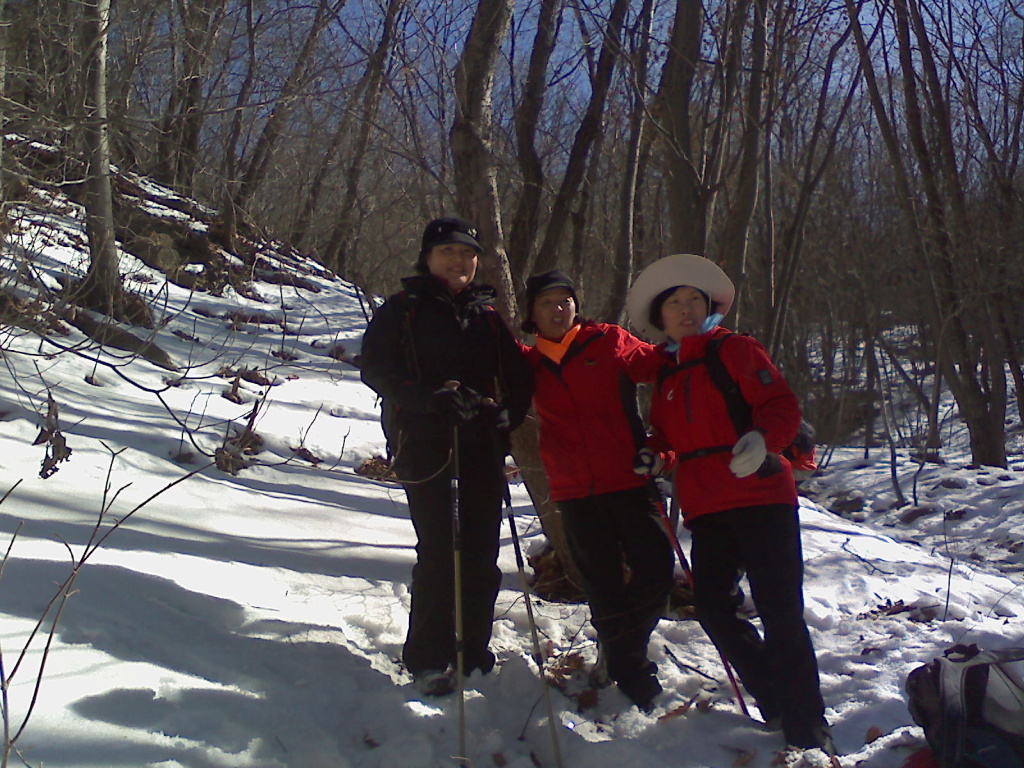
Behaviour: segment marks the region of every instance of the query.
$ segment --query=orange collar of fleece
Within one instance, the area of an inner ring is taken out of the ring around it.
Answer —
[[[577,324],[565,334],[561,340],[557,342],[545,339],[538,336],[536,339],[537,350],[557,364],[559,364],[580,329],[580,324]]]

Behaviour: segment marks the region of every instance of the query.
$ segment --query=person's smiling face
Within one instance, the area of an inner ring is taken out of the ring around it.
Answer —
[[[680,286],[663,302],[661,309],[661,321],[666,334],[675,341],[679,341],[684,337],[697,335],[702,332],[704,322],[710,312],[704,295],[698,290],[690,286]]]
[[[449,290],[453,293],[457,293],[466,287],[475,277],[478,265],[478,253],[473,247],[460,243],[447,243],[435,246],[431,249],[427,257],[427,266],[430,273],[446,282]]]
[[[531,318],[537,328],[537,335],[552,341],[559,341],[571,328],[577,313],[577,308],[571,291],[563,287],[555,287],[540,293],[534,301],[531,313]]]

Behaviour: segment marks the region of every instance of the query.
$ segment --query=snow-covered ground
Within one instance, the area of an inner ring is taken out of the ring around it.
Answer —
[[[396,662],[406,629],[415,539],[400,489],[355,474],[365,459],[384,452],[377,405],[355,368],[330,356],[335,343],[355,354],[365,323],[355,288],[324,274],[306,276],[320,292],[255,282],[255,298],[187,293],[126,255],[124,269],[155,298],[166,321],[153,336],[182,369],[174,373],[115,350],[100,350],[75,331],[48,339],[6,329],[0,362],[1,547],[10,546],[0,580],[0,642],[11,734],[21,731],[10,763],[51,768],[130,766],[345,768],[437,768],[458,765],[457,698],[424,699]],[[893,510],[887,453],[840,447],[808,489],[816,499],[844,500],[845,518],[805,500],[802,511],[808,621],[818,653],[824,697],[843,766],[896,767],[923,741],[907,710],[902,684],[910,671],[956,642],[988,647],[1024,646],[1021,544],[1024,540],[1024,462],[1016,455],[1009,470],[971,469],[955,444],[947,447],[948,465],[925,467],[916,481],[917,504]],[[578,713],[573,699],[552,691],[559,743],[566,768],[650,768],[654,766],[770,766],[783,740],[742,715],[732,699],[717,654],[695,622],[665,619],[650,645],[665,692],[652,716],[641,713],[613,688],[604,690],[596,708]],[[510,536],[505,531],[500,560],[506,578],[496,608],[493,648],[500,660],[493,674],[468,679],[465,705],[467,756],[475,768],[556,765]],[[82,265],[79,211],[70,205],[62,216],[13,234],[2,265],[10,275],[20,254],[30,253],[41,282]],[[585,606],[532,602],[550,668],[594,660],[595,648]],[[246,425],[252,409],[263,449],[235,476],[207,465],[215,448]],[[47,480],[39,477],[49,444],[34,444],[46,422],[48,393],[59,410],[59,429],[72,453]],[[512,488],[518,531],[526,549],[542,545],[543,533],[523,487]],[[282,326],[239,323],[225,317],[240,310],[274,315]],[[897,471],[909,499],[917,465],[902,459]],[[260,386],[234,377],[241,368],[263,370],[272,383]],[[51,640],[55,597],[76,572]],[[813,750],[789,761],[822,766],[826,756]]]

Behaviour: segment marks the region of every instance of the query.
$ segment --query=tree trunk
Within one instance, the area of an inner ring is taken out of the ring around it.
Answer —
[[[6,94],[8,50],[9,40],[9,23],[6,11],[6,0],[0,0],[0,94]],[[7,194],[6,187],[7,177],[4,152],[4,140],[0,136],[0,225],[7,232]],[[7,124],[7,115],[4,106],[0,104],[0,124]]]
[[[618,236],[614,250],[610,279],[610,289],[603,315],[608,322],[622,324],[625,320],[625,307],[633,271],[635,246],[634,239],[637,186],[647,108],[646,98],[649,51],[653,19],[652,0],[644,0],[633,36],[639,43],[632,58],[632,70],[635,74],[631,94],[632,102],[629,120],[629,136],[625,159],[625,170],[620,197]]]
[[[308,187],[303,196],[303,202],[295,221],[290,227],[291,231],[287,241],[295,248],[301,250],[309,243],[309,228],[320,205],[323,188],[334,165],[334,161],[343,142],[350,134],[352,114],[350,110],[345,109],[328,146],[319,159],[319,164]],[[336,258],[333,254],[338,249],[330,245],[336,241],[333,234],[328,240],[328,244],[321,255],[321,261],[329,268],[337,272]],[[341,237],[336,226],[335,231]]]
[[[590,159],[590,150],[597,141],[602,130],[602,119],[616,61],[620,55],[622,30],[626,13],[629,7],[629,0],[615,0],[610,13],[601,52],[591,86],[591,95],[587,109],[576,133],[560,188],[554,202],[543,242],[539,250],[534,268],[535,272],[544,272],[556,268],[558,261],[558,251],[564,230],[569,223],[570,214]]]
[[[1007,353],[1007,360],[1016,392],[1017,415],[1019,422],[1024,423],[1024,383],[1024,372],[1014,335],[1010,332],[1005,314],[1000,314],[999,326]]]
[[[513,456],[549,543],[557,555],[569,582],[576,587],[582,586],[582,579],[569,551],[565,532],[560,513],[551,498],[548,478],[541,459],[539,449],[539,426],[536,418],[531,416],[512,435],[512,448]]]
[[[949,105],[934,66],[931,42],[921,24],[915,0],[893,0],[900,82],[889,86],[902,94],[911,159],[918,165],[912,175],[905,169],[903,145],[895,133],[875,74],[873,61],[853,0],[845,0],[875,116],[887,148],[904,216],[912,232],[918,233],[918,248],[930,283],[926,304],[931,325],[936,330],[936,369],[947,382],[969,430],[973,459],[976,464],[1006,466],[1005,441],[1006,377],[998,339],[988,308],[963,299],[972,292],[964,280],[979,280],[977,240],[963,208],[963,192],[957,169],[949,119]],[[911,189],[911,178],[920,183],[922,195]],[[913,201],[923,197],[925,204],[920,211]]]
[[[200,135],[203,123],[202,93],[226,0],[179,0],[178,6],[182,29],[181,39],[180,68],[168,99],[167,111],[161,123],[158,136],[156,179],[186,194],[192,194],[192,181],[196,167]]]
[[[290,73],[279,93],[274,108],[264,126],[247,167],[235,191],[234,204],[238,209],[246,211],[255,193],[265,178],[279,139],[290,116],[298,93],[304,85],[312,62],[312,54],[321,33],[331,19],[344,5],[347,0],[336,0],[334,7],[328,8],[329,0],[319,0],[314,18],[302,47],[295,59]]]
[[[382,35],[375,50],[368,60],[363,80],[363,99],[359,115],[357,136],[350,153],[352,158],[345,176],[346,191],[338,222],[331,237],[328,253],[330,267],[337,273],[346,278],[349,259],[355,247],[357,230],[358,191],[370,138],[370,132],[375,123],[383,87],[385,66],[394,38],[398,16],[407,0],[389,0]]]
[[[86,101],[83,133],[87,163],[84,201],[86,228],[90,254],[89,270],[81,286],[81,300],[85,305],[111,317],[119,317],[123,303],[122,288],[114,228],[112,190],[110,176],[110,150],[106,103],[106,72],[110,0],[81,0],[82,14],[82,41],[85,54],[84,68]]]
[[[964,201],[965,197],[953,147],[950,107],[933,59],[931,42],[923,26],[916,0],[895,0],[897,35],[909,135],[919,167],[921,181],[927,200],[929,245],[936,251],[938,271],[937,315],[945,315],[948,321],[939,364],[953,393],[969,431],[973,462],[982,465],[1006,467],[1005,439],[1006,381],[1002,351],[988,307],[962,307],[962,288],[957,262],[973,260],[980,265]],[[919,69],[923,70],[924,98],[920,99],[916,84]],[[929,108],[927,126],[922,104]]]
[[[479,227],[481,243],[490,251],[481,262],[481,278],[495,287],[498,292],[501,312],[511,327],[516,323],[516,289],[512,280],[505,249],[495,168],[491,155],[492,150],[493,90],[497,58],[509,28],[514,0],[480,0],[455,75],[456,104],[455,115],[449,138],[452,153],[457,204],[461,214]]]
[[[545,174],[536,146],[536,133],[547,87],[547,73],[550,60],[557,38],[556,34],[563,5],[562,0],[542,0],[538,14],[537,28],[525,83],[514,116],[516,144],[516,158],[522,177],[522,185],[512,219],[509,236],[509,258],[512,275],[517,280],[525,280],[533,260],[533,252],[540,227],[540,206],[545,184]]]
[[[690,111],[697,65],[701,62],[700,46],[703,33],[704,10],[701,0],[677,0],[674,20],[658,95],[658,109],[663,137],[669,216],[669,239],[671,251],[704,254],[707,240],[708,215],[705,192],[700,172],[703,165],[695,156]]]
[[[225,145],[222,163],[224,186],[221,193],[221,209],[220,213],[223,232],[220,243],[229,250],[235,251],[239,212],[235,200],[239,186],[237,157],[239,150],[239,143],[243,128],[245,108],[253,91],[257,65],[256,48],[256,23],[254,9],[254,0],[245,0],[246,18],[246,40],[247,62],[243,79],[239,86],[227,139]]]
[[[513,0],[480,0],[456,72],[456,114],[450,136],[459,211],[480,228],[480,240],[486,251],[481,267],[484,279],[498,289],[500,309],[510,325],[516,324],[515,292],[503,243],[500,205],[496,181],[496,171],[491,157],[492,93],[497,58],[510,25]],[[577,584],[581,581],[569,554],[561,519],[548,493],[547,480],[539,455],[539,447],[535,420],[529,420],[512,435],[513,452],[548,539],[566,568],[568,577]]]
[[[778,359],[781,350],[784,326],[803,248],[805,231],[812,201],[826,170],[830,165],[840,130],[860,84],[859,67],[858,76],[853,77],[838,116],[825,137],[825,146],[819,159],[817,148],[826,130],[826,108],[832,101],[831,89],[832,77],[837,57],[844,49],[853,29],[849,26],[831,48],[823,74],[816,109],[816,115],[798,198],[792,220],[784,237],[783,252],[780,256],[780,278],[773,304],[765,346],[773,360]]]
[[[745,304],[746,260],[751,220],[757,203],[759,172],[761,165],[762,138],[765,117],[763,103],[767,46],[766,12],[767,0],[755,0],[752,28],[752,46],[747,96],[743,114],[743,129],[734,204],[730,206],[723,229],[720,256],[724,269],[733,278],[737,293],[733,306],[733,315],[737,324],[741,322]],[[738,67],[742,49],[741,42],[746,20],[738,16],[734,19],[731,67]]]

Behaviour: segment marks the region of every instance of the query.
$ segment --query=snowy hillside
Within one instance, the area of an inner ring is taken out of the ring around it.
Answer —
[[[100,348],[66,323],[47,336],[5,325],[0,383],[0,463],[3,467],[2,542],[11,545],[0,580],[0,637],[12,736],[20,731],[10,763],[54,768],[127,766],[281,768],[436,768],[454,766],[458,723],[455,699],[423,699],[396,661],[405,634],[415,540],[400,488],[361,477],[354,470],[384,449],[376,401],[351,364],[366,322],[355,287],[266,246],[246,295],[229,287],[219,296],[182,287],[125,252],[122,269],[149,298],[161,322],[151,338],[178,368],[170,371],[124,351]],[[803,513],[808,622],[819,654],[824,698],[844,767],[894,768],[922,741],[907,712],[902,686],[908,672],[958,641],[994,647],[1024,645],[1021,556],[1024,473],[1020,460],[1006,472],[935,467],[918,477],[920,515],[888,509],[888,455],[865,462],[856,448],[837,450],[825,474],[811,482],[816,498],[863,497],[858,523],[806,502]],[[597,707],[579,713],[571,695],[584,684],[574,662],[593,663],[595,649],[585,607],[533,600],[551,671],[566,687],[553,695],[564,765],[576,768],[649,768],[653,766],[770,766],[783,742],[738,712],[714,649],[694,621],[663,620],[651,643],[664,693],[653,715],[642,714],[614,689],[603,690]],[[466,703],[468,754],[474,767],[530,768],[555,764],[510,537],[505,530],[500,561],[505,577],[495,620],[496,671],[469,679]],[[83,272],[81,209],[57,197],[18,217],[2,257],[7,289],[26,301]],[[544,539],[523,487],[512,489],[518,528],[527,549]],[[305,271],[297,286],[273,277],[298,266]],[[182,217],[183,205],[153,205],[158,216]],[[824,765],[825,755],[813,750],[797,760]],[[908,496],[915,464],[900,468]],[[238,463],[213,465],[218,449]],[[71,452],[62,459],[58,434]]]

